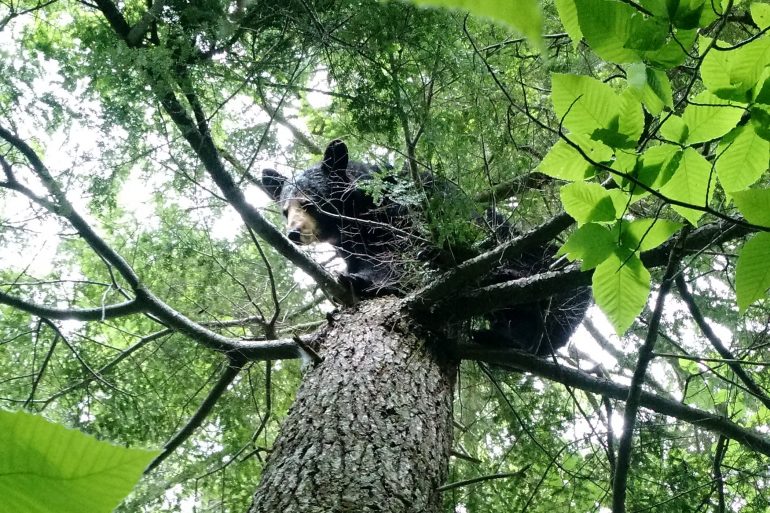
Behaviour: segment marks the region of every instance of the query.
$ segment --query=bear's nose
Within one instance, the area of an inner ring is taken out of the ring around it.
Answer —
[[[295,243],[300,243],[301,239],[301,232],[298,230],[290,230],[287,235],[290,240]]]

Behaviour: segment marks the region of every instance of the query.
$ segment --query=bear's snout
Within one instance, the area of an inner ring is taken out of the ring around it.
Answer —
[[[290,239],[289,240],[297,244],[301,244],[301,234],[300,230],[296,229],[294,230],[289,230],[286,236]]]
[[[305,209],[299,201],[290,201],[283,206],[286,217],[286,235],[292,242],[303,245],[310,244],[319,241],[319,227],[318,222],[312,214]]]

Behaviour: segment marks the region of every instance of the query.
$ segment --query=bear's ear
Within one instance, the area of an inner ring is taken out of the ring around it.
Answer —
[[[263,169],[261,182],[259,185],[274,201],[279,201],[284,183],[287,178],[281,175],[276,171],[272,169]]]
[[[324,154],[324,158],[322,164],[322,169],[326,174],[337,173],[341,176],[345,176],[344,172],[347,168],[348,164],[348,150],[344,142],[340,140],[333,140],[327,147]]]

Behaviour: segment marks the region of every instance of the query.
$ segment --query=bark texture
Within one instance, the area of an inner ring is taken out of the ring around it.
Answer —
[[[249,513],[340,512],[406,512],[433,513],[441,510],[439,487],[446,477],[452,436],[452,390],[455,367],[430,350],[431,337],[413,328],[399,312],[396,299],[382,298],[363,303],[355,310],[344,313],[328,329],[320,351],[325,360],[307,373],[264,470]]]

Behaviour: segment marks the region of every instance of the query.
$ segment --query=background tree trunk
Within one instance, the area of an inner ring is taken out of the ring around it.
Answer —
[[[342,314],[327,331],[319,351],[325,361],[306,373],[302,384],[265,468],[250,513],[335,512],[360,511],[396,512],[438,512],[441,508],[441,498],[437,488],[446,478],[452,435],[452,394],[455,366],[431,351],[429,336],[412,327],[399,313],[396,299],[385,298],[365,302],[356,309]]]

